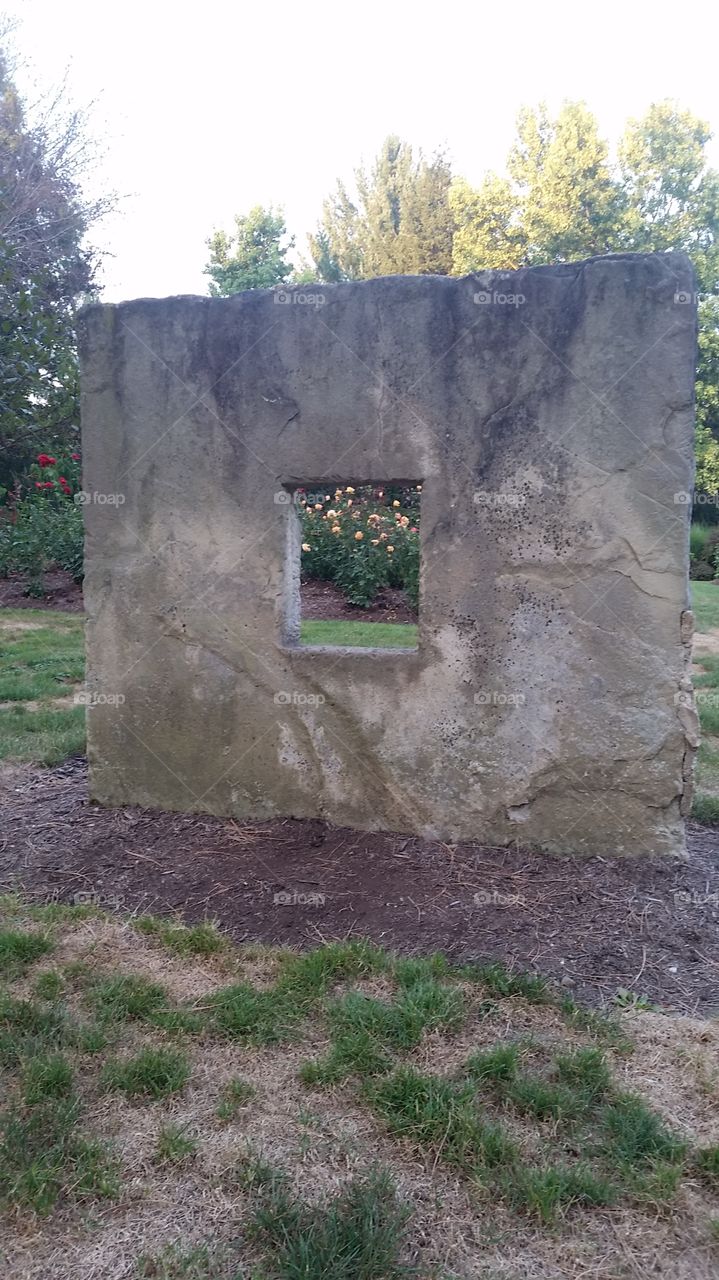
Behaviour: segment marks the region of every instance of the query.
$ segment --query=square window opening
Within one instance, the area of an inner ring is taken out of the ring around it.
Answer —
[[[287,528],[283,642],[292,647],[353,648],[415,652],[419,644],[421,500],[422,480],[395,480],[378,482],[308,482],[287,487]]]

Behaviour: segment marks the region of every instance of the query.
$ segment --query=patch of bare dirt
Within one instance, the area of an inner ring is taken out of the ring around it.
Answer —
[[[0,579],[0,608],[42,608],[81,613],[84,607],[81,585],[74,582],[71,575],[66,571],[58,569],[46,572],[43,576],[44,594],[40,597],[26,595],[27,581],[23,575],[12,574],[6,579]]]
[[[235,938],[304,947],[335,937],[364,936],[405,953],[440,950],[456,961],[498,959],[547,974],[580,998],[600,1004],[624,987],[684,1012],[719,1011],[719,831],[690,823],[690,861],[648,856],[631,860],[607,856],[572,860],[519,848],[503,849],[470,844],[452,846],[405,836],[337,828],[320,821],[283,820],[242,824],[206,815],[169,813],[133,808],[105,810],[88,802],[84,761],[71,760],[53,769],[12,766],[0,775],[0,886],[21,886],[38,899],[54,896],[69,902],[84,894],[125,911],[179,912],[189,921],[215,917]]]

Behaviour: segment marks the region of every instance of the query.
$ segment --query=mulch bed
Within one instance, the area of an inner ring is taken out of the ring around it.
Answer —
[[[385,588],[380,591],[372,605],[367,608],[349,604],[339,589],[331,582],[312,580],[301,583],[301,619],[341,620],[346,621],[400,623],[417,623],[417,613],[401,589]]]
[[[339,829],[320,821],[290,820],[242,824],[205,815],[176,814],[132,808],[105,810],[88,802],[84,761],[72,760],[54,769],[7,765],[0,777],[0,884],[5,890],[22,886],[32,897],[98,901],[120,911],[181,912],[188,921],[215,917],[235,939],[304,946],[347,935],[364,936],[406,953],[440,950],[456,961],[499,959],[547,974],[583,1000],[601,1004],[625,986],[671,1008],[716,1012],[719,1007],[719,831],[690,824],[690,862],[657,857],[628,860],[600,857],[573,861],[520,849],[499,849],[470,844],[451,846],[404,836]],[[290,903],[275,900],[278,893],[290,897]]]
[[[339,589],[332,583],[314,580],[301,583],[301,614],[303,619],[314,619],[371,622],[408,623],[417,622],[417,614],[402,590],[387,588],[381,591],[372,606],[364,608],[349,604]],[[0,608],[43,608],[76,612],[83,612],[82,586],[75,583],[69,573],[62,570],[52,570],[43,575],[45,593],[41,598],[25,595],[26,579],[19,575],[12,575],[6,580],[0,579]]]
[[[6,579],[0,579],[0,608],[38,608],[81,613],[83,609],[82,586],[74,582],[70,574],[63,570],[52,570],[43,575],[45,594],[41,597],[27,596],[26,591],[26,580],[24,576],[12,574]]]

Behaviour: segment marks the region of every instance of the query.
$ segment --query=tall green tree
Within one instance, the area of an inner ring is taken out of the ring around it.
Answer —
[[[78,383],[74,319],[76,308],[93,290],[96,257],[86,243],[87,230],[111,202],[87,202],[82,195],[81,178],[88,161],[88,145],[80,113],[63,113],[61,100],[55,99],[30,121],[12,76],[7,52],[0,46],[0,485],[8,488],[23,475],[38,448],[77,442],[79,426]]]
[[[236,215],[234,231],[229,234],[222,230],[215,231],[207,242],[210,256],[204,272],[210,277],[210,293],[214,296],[226,296],[245,290],[270,288],[287,282],[292,274],[292,266],[287,260],[287,254],[295,241],[288,239],[283,212],[256,205],[246,215]]]
[[[385,139],[378,155],[370,169],[360,168],[355,173],[356,194],[351,195],[340,181],[324,205],[318,230],[308,238],[317,278],[328,282],[395,274],[449,274],[452,264],[453,217],[449,202],[452,169],[441,152],[428,161],[421,154],[415,159],[411,146],[393,135]]]
[[[522,110],[518,119],[517,136],[508,157],[506,177],[490,174],[476,191],[463,182],[456,182],[450,196],[456,223],[453,263],[454,273],[486,269],[510,269],[527,265],[570,260],[612,251],[621,244],[626,200],[620,183],[611,171],[606,143],[600,138],[596,120],[583,103],[565,103],[555,120],[551,120],[545,107]]]

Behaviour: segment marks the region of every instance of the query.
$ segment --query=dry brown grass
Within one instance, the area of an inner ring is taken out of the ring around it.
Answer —
[[[100,1089],[99,1066],[88,1062],[81,1083],[88,1131],[113,1143],[121,1161],[121,1197],[81,1208],[61,1203],[46,1220],[18,1210],[0,1216],[0,1275],[6,1280],[132,1280],[140,1254],[155,1254],[169,1243],[236,1242],[249,1212],[248,1196],[238,1176],[239,1163],[249,1151],[284,1169],[303,1198],[317,1202],[378,1162],[393,1171],[400,1195],[412,1204],[407,1260],[418,1265],[425,1277],[500,1280],[709,1280],[719,1275],[719,1240],[712,1241],[709,1218],[719,1215],[719,1202],[688,1176],[671,1207],[661,1210],[628,1204],[610,1211],[579,1209],[550,1229],[511,1212],[484,1189],[402,1142],[390,1138],[352,1084],[329,1089],[302,1086],[297,1077],[301,1063],[327,1052],[327,1028],[320,1017],[306,1021],[291,1045],[253,1048],[211,1037],[173,1037],[142,1024],[129,1023],[119,1029],[119,1045],[128,1051],[143,1044],[182,1043],[193,1066],[190,1081],[182,1093],[160,1102],[133,1101]],[[607,1053],[618,1084],[639,1092],[678,1131],[701,1144],[719,1140],[716,1094],[719,1063],[719,1025],[715,1022],[650,1013],[625,1012],[621,1019],[637,1045],[632,1054]],[[229,949],[211,957],[180,958],[124,921],[91,919],[57,927],[57,948],[14,987],[27,993],[41,971],[83,961],[96,974],[131,973],[163,984],[175,1000],[201,1003],[220,987],[239,978],[265,987],[274,979],[277,963],[272,953],[252,947],[246,957]],[[529,1037],[552,1051],[588,1042],[554,1010],[516,997],[499,1001],[488,1017],[477,1017],[478,990],[466,987],[470,1016],[456,1036],[434,1031],[407,1058],[420,1069],[442,1074],[456,1069],[470,1052],[508,1038]],[[171,1121],[198,1142],[197,1152],[180,1165],[159,1164],[156,1152],[159,1130]],[[229,1082],[238,1077],[254,1086],[255,1094],[230,1120],[219,1120],[216,1109]],[[386,998],[392,989],[382,976],[354,984],[368,995]],[[248,1268],[254,1257],[248,1249],[241,1258]],[[83,994],[76,992],[70,1002],[79,1009]]]

